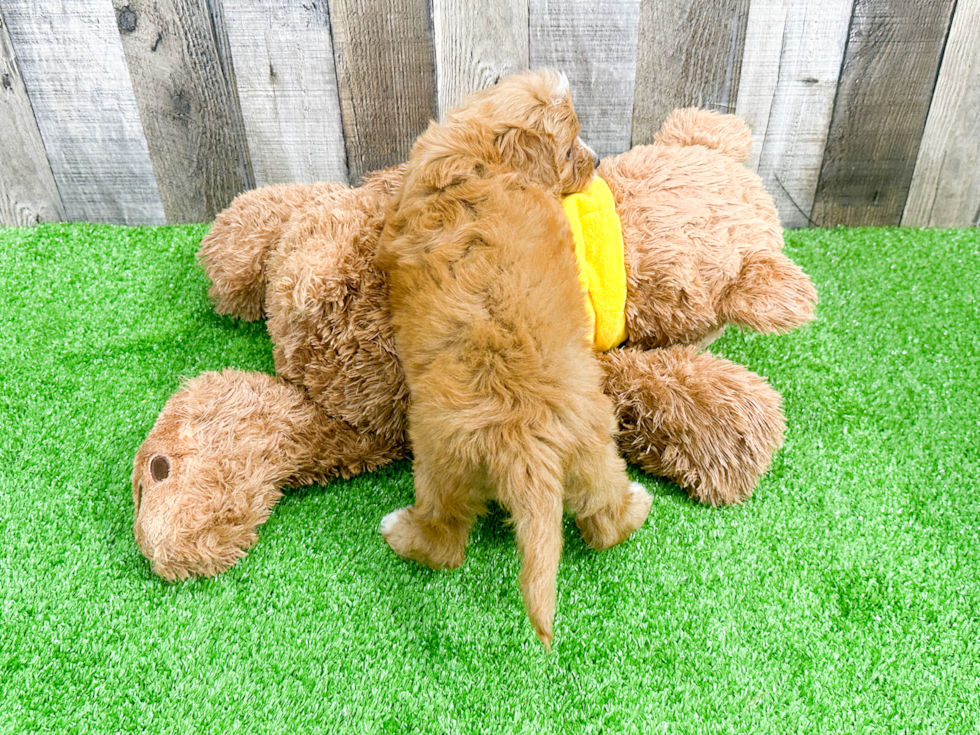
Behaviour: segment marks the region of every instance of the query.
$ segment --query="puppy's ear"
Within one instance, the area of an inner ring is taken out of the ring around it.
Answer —
[[[553,137],[548,134],[524,128],[508,128],[496,137],[496,145],[503,161],[508,167],[522,172],[547,189],[555,189],[559,186],[560,176]]]

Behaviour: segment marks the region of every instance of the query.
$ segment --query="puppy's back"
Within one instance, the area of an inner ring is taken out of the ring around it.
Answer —
[[[471,361],[491,351],[498,358],[483,367],[505,371],[511,379],[538,368],[549,372],[549,364],[573,352],[589,351],[588,325],[569,226],[555,197],[536,188],[526,188],[517,177],[472,180],[450,191],[410,199],[393,218],[378,262],[390,273],[389,294],[394,324],[399,336],[399,352],[410,373],[416,373],[440,357]]]

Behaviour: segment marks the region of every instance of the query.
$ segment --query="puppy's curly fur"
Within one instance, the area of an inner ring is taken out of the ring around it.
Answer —
[[[602,392],[602,372],[593,356],[571,232],[560,205],[560,195],[584,189],[594,174],[594,154],[578,138],[579,127],[564,77],[546,70],[511,77],[472,97],[442,125],[432,124],[413,147],[401,190],[395,198],[383,232],[377,263],[388,274],[390,303],[397,344],[410,391],[409,431],[414,457],[416,504],[387,515],[381,529],[395,553],[438,569],[460,566],[472,524],[491,498],[509,510],[523,557],[521,584],[529,619],[547,649],[553,637],[556,574],[562,547],[562,507],[573,513],[587,543],[601,550],[621,542],[647,519],[651,500],[641,486],[630,483],[613,439],[615,421],[611,402]]]

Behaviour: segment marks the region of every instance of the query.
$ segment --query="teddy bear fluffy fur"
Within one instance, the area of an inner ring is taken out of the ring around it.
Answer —
[[[135,459],[132,479],[137,543],[157,574],[167,579],[217,574],[245,554],[285,487],[364,473],[410,453],[407,431],[408,389],[396,351],[385,277],[373,262],[391,201],[404,173],[402,166],[373,174],[357,189],[337,184],[271,186],[242,194],[217,218],[198,255],[212,283],[210,294],[218,312],[252,320],[265,317],[274,348],[276,376],[232,370],[195,377],[168,401]],[[700,350],[730,323],[766,333],[786,332],[811,319],[817,296],[807,276],[782,253],[782,236],[775,207],[756,175],[743,167],[752,141],[747,127],[735,117],[694,109],[672,113],[653,143],[602,161],[598,170],[614,194],[626,245],[628,343],[596,357],[618,422],[618,445],[625,458],[650,473],[674,480],[696,500],[714,506],[747,499],[782,442],[784,426],[780,397],[763,379],[741,366]]]

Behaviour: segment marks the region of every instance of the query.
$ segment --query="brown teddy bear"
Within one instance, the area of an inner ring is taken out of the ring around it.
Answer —
[[[245,554],[285,488],[367,472],[411,453],[406,437],[407,388],[394,346],[384,279],[373,260],[390,198],[400,183],[401,167],[372,174],[358,189],[338,184],[276,185],[241,194],[218,218],[199,249],[217,311],[251,321],[266,316],[278,376],[232,370],[201,374],[170,398],[135,459],[132,479],[137,543],[157,574],[169,580],[220,573]],[[781,444],[784,427],[780,395],[744,367],[700,351],[730,323],[765,333],[786,332],[811,319],[817,295],[807,276],[782,253],[782,232],[774,205],[757,175],[743,167],[751,146],[750,130],[736,117],[687,108],[673,113],[651,144],[603,161],[598,170],[614,196],[624,244],[626,279],[625,344],[598,355],[620,423],[619,445],[626,458],[646,471],[673,480],[698,501],[714,505],[737,503],[749,496]]]

